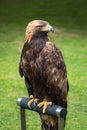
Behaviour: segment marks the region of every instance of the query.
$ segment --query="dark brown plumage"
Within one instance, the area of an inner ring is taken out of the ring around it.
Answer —
[[[33,95],[34,97],[39,99],[42,100],[52,101],[53,104],[59,105],[64,107],[67,108],[67,95],[69,87],[68,82],[66,68],[63,57],[60,50],[49,40],[47,34],[49,31],[53,31],[52,25],[51,27],[48,22],[40,20],[35,20],[31,22],[27,26],[25,35],[26,41],[26,42],[24,45],[21,56],[20,61],[19,69],[21,77],[23,77],[24,75],[25,80],[25,84],[26,84],[29,95]],[[50,116],[42,114],[40,114],[40,115],[42,122],[42,130],[58,130],[57,118],[55,117]]]

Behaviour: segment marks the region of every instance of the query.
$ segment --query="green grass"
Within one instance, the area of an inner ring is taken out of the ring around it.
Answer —
[[[70,87],[70,91],[68,97],[68,112],[66,128],[65,130],[86,130],[87,128],[87,36],[86,38],[87,32],[87,7],[86,0],[78,0],[78,2],[71,0],[72,1],[67,0],[65,3],[65,0],[58,1],[48,0],[40,1],[42,0],[34,0],[34,2],[26,0],[26,1],[21,0],[13,2],[9,0],[8,1],[2,0],[4,1],[0,1],[0,129],[3,130],[16,130],[20,129],[20,125],[19,108],[16,104],[16,101],[18,97],[25,96],[27,97],[27,92],[23,79],[20,78],[18,71],[19,62],[21,51],[24,41],[24,34],[26,26],[29,21],[33,19],[43,19],[49,21],[54,27],[55,25],[55,33],[53,34],[49,34],[51,41],[53,41],[61,50],[63,54],[67,67],[69,81]],[[34,112],[27,111],[27,128],[31,130],[40,130],[40,120],[38,115]]]

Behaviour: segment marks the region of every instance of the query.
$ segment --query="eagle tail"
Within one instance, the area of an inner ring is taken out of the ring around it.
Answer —
[[[58,123],[57,119],[58,121],[57,117],[50,116],[41,114],[40,116],[41,118],[42,123],[41,126],[41,130],[58,130]]]
[[[52,126],[50,123],[48,124],[47,125],[44,121],[41,128],[41,130],[58,130],[58,123],[56,123],[56,124]]]

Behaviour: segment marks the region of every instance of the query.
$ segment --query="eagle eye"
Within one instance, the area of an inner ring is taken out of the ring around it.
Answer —
[[[43,27],[45,25],[41,24],[37,24],[37,27]]]
[[[38,27],[43,27],[43,25],[39,25]]]

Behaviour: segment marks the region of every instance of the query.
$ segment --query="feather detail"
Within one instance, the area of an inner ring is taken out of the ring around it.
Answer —
[[[28,44],[31,40],[33,36],[34,32],[33,33],[33,28],[30,23],[29,25],[28,23],[27,29],[26,27],[25,38],[25,42],[28,42]],[[31,27],[32,31],[30,29]]]

